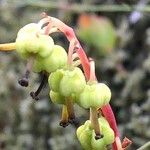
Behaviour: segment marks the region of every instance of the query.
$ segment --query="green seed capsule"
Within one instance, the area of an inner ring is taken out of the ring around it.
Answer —
[[[103,138],[96,140],[95,139],[95,133],[93,130],[92,134],[91,143],[92,150],[107,150],[105,143],[103,139]]]
[[[102,117],[98,118],[98,122],[104,126],[110,127],[108,126],[110,126],[108,122],[105,118],[101,116]]]
[[[48,79],[48,82],[51,89],[52,90],[55,92],[59,92],[60,82],[63,77],[64,73],[64,70],[63,69],[59,69],[55,71],[56,72],[51,73]]]
[[[91,125],[91,121],[89,120],[86,121],[84,125],[83,125],[78,128],[76,134],[77,132],[77,137],[80,142],[82,147],[84,148],[82,149],[89,150],[107,150],[106,146],[113,143],[115,138],[113,130],[110,128],[109,124],[105,118],[104,117],[100,117],[98,120],[99,124],[99,126],[101,133],[104,137],[100,139],[96,140],[95,138],[95,134],[94,130]]]
[[[73,70],[66,70],[64,73],[64,75],[60,83],[60,92],[63,96],[68,97],[73,96],[71,95],[76,95],[80,94],[83,90],[86,84],[85,78],[83,73],[80,68],[76,68],[78,67],[74,68]]]
[[[107,85],[106,85],[102,83],[97,83],[99,84],[86,85],[83,92],[80,94],[79,99],[77,102],[81,107],[86,108],[94,107],[95,108],[100,108],[105,105],[109,103],[111,96],[111,92]]]
[[[58,69],[60,69],[67,65],[67,54],[64,48],[58,45],[54,45],[52,54],[46,59],[44,59],[43,63],[45,67],[45,70],[50,73],[51,72],[53,72],[57,70]]]
[[[41,29],[39,25],[35,23],[31,23],[26,25],[20,29],[17,35],[19,37],[20,36],[24,36],[26,34],[31,34],[29,35],[34,34],[35,34],[35,33],[40,31],[40,29]]]
[[[39,35],[38,37],[35,35],[24,35],[26,36],[17,37],[16,42],[16,49],[19,54],[24,58],[26,58],[26,54],[30,55],[28,56],[35,55],[42,57],[46,57],[46,56],[51,54],[53,46],[54,46],[54,43],[52,38],[46,35]]]
[[[103,139],[106,146],[107,145],[112,144],[114,141],[114,137],[115,139],[114,135],[114,131],[108,126],[102,126],[102,130],[104,135]]]
[[[38,25],[36,24],[29,24],[19,30],[18,35],[16,41],[16,51],[24,58],[26,58],[32,55],[40,56],[41,57],[45,57],[51,53],[52,51],[53,45],[54,47],[54,42],[52,38],[51,37],[47,35],[43,35],[40,33],[40,29]]]
[[[51,90],[49,94],[52,102],[58,104],[65,104],[65,98],[58,93]]]
[[[29,57],[30,55],[26,49],[26,42],[25,42],[27,38],[28,40],[28,36],[26,35],[24,36],[22,36],[16,39],[16,50],[19,55],[23,58],[25,59]]]
[[[47,57],[47,56],[52,54],[53,53],[54,43],[53,39],[49,36],[45,35],[40,35],[36,38],[38,38],[38,41],[36,42],[40,42],[36,45],[38,45],[39,51],[39,56],[41,57],[45,57],[43,58]]]
[[[58,45],[54,45],[53,47],[53,51],[52,51],[51,55],[49,55],[46,57],[45,58],[39,57],[35,60],[34,66],[34,70],[35,72],[39,72],[44,70],[49,73],[56,71],[58,69],[60,69],[64,67],[65,65],[66,67],[67,61],[67,54],[64,48]]]
[[[80,142],[81,145],[84,150],[92,150],[91,143],[92,133],[92,129],[90,125],[90,121],[88,121],[90,120],[86,121],[84,125],[83,125],[78,128],[76,134],[77,132],[77,137]]]
[[[106,148],[106,146],[113,143],[115,138],[114,136],[114,132],[110,127],[107,121],[104,117],[100,117],[98,120],[101,133],[103,136],[103,138],[101,139],[95,140],[95,133],[93,130],[91,143],[93,150],[106,150],[104,149],[108,150]]]

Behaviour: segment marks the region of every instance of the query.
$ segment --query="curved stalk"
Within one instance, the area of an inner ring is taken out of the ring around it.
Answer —
[[[75,41],[76,45],[75,44],[76,49],[75,49],[80,59],[84,72],[85,75],[87,80],[91,79],[90,78],[90,69],[91,69],[89,61],[86,55],[77,38],[72,28],[68,26],[58,19],[53,17],[47,16],[39,22],[39,24],[43,24],[48,23],[53,25],[50,26],[58,28],[59,31],[64,33],[64,34],[67,38],[69,42],[74,41]],[[118,130],[115,117],[110,105],[109,104],[102,108],[102,113],[103,111],[104,116],[107,120],[109,123],[115,134],[115,138],[116,138],[114,143],[113,144],[113,149],[116,150],[121,150],[119,145],[120,145],[119,130]],[[50,27],[48,26],[47,26],[48,28]]]
[[[108,105],[103,106],[101,109],[104,116],[108,122],[110,126],[113,130],[115,134],[115,142],[113,144],[113,149],[116,150],[122,150],[121,142],[119,136],[120,136],[116,121],[114,114],[110,105],[111,104],[106,104]]]
[[[150,149],[150,141],[148,142],[136,150],[145,150]]]
[[[68,65],[71,66],[73,62],[73,58],[72,58],[74,50],[75,50],[75,40],[74,40],[70,41],[70,43],[68,53]]]
[[[95,70],[95,61],[94,63],[93,59],[90,58],[90,73],[89,82],[92,82],[98,80],[96,79]]]
[[[50,32],[49,28],[58,28],[59,31],[64,33],[64,34],[67,38],[70,43],[70,44],[75,43],[74,48],[75,46],[75,50],[79,57],[81,61],[86,78],[88,79],[90,69],[89,65],[89,61],[86,55],[77,38],[75,34],[73,29],[58,19],[56,18],[45,15],[45,18],[41,19],[38,24],[42,25],[41,26],[47,23],[51,24],[52,25],[47,25],[47,27],[48,29],[45,28],[45,31],[49,30]],[[73,54],[72,52],[72,48],[71,47],[68,53],[69,53],[69,59],[71,59]]]
[[[30,96],[35,100],[39,100],[39,97],[38,96],[46,83],[47,83],[47,76],[44,72],[42,75],[42,79],[40,84],[38,88],[34,93],[34,91],[30,92]]]

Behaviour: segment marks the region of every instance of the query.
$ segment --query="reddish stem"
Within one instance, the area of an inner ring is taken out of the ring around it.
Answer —
[[[52,27],[57,27],[59,31],[63,32],[67,38],[70,43],[73,41],[75,42],[75,48],[76,52],[78,55],[81,61],[82,66],[87,80],[91,79],[90,78],[90,64],[88,59],[86,55],[77,38],[75,34],[73,29],[65,24],[63,22],[56,18],[52,17],[46,16],[47,17],[43,19],[38,23],[41,24],[48,23],[52,26],[48,25],[47,28]],[[107,120],[109,123],[115,134],[115,142],[113,144],[113,149],[116,150],[121,150],[122,148],[123,147],[119,146],[121,142],[120,143],[119,132],[117,127],[116,120],[114,114],[110,105],[108,104],[102,108],[102,113],[103,111],[104,116]],[[70,48],[71,52],[67,52],[69,53],[69,57],[70,61],[72,58],[73,50],[74,49]],[[47,31],[50,29],[46,29]]]
[[[72,40],[70,43],[68,53],[68,65],[71,66],[73,61],[72,56],[75,49],[75,41]]]
[[[101,108],[103,114],[108,122],[110,126],[113,130],[115,134],[115,142],[113,144],[113,149],[116,150],[121,150],[119,149],[117,148],[121,146],[119,146],[120,144],[118,143],[122,143],[119,141],[121,140],[117,138],[121,135],[119,135],[119,131],[117,125],[115,117],[111,107],[110,104],[108,104],[104,106]]]
[[[95,63],[93,59],[92,58],[88,59],[90,60],[90,75],[89,82],[97,81],[97,79],[95,73]]]
[[[52,25],[47,25],[46,31],[50,31],[49,27],[50,28],[57,27],[59,30],[60,31],[64,33],[71,45],[72,44],[74,41],[74,44],[75,50],[79,57],[81,61],[82,66],[87,80],[90,75],[90,68],[89,61],[83,49],[80,44],[80,43],[77,38],[73,29],[58,19],[53,17],[47,16],[45,17],[47,18],[42,19],[39,23],[39,24],[43,24],[48,23]],[[70,46],[69,53],[68,51],[69,57],[68,55],[69,59],[69,63],[70,61],[71,60],[72,60],[73,51],[72,46]]]
[[[88,59],[83,49],[81,48],[80,48],[76,50],[76,52],[78,55],[80,59],[84,72],[85,75],[87,80],[89,79],[90,75],[90,64]]]
[[[123,140],[122,145],[122,147],[124,150],[129,147],[132,143],[131,139],[130,141],[126,136]]]
[[[102,107],[102,112],[105,117],[108,121],[111,127],[115,132],[115,136],[119,136],[119,132],[117,126],[116,120],[114,114],[110,105],[110,104],[106,105]]]

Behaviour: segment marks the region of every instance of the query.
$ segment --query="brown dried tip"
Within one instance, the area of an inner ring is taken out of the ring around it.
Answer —
[[[18,82],[21,86],[26,87],[28,86],[29,82],[28,77],[29,79],[30,72],[31,72],[34,60],[34,58],[30,57],[27,62],[26,69],[25,73],[22,78],[18,80]]]
[[[66,127],[69,125],[69,122],[66,122],[60,121],[59,125],[65,128]]]
[[[42,12],[41,15],[42,19],[43,18],[49,17],[48,16],[46,12]]]
[[[30,92],[30,96],[35,100],[38,101],[39,99],[39,98],[36,93],[37,92],[32,92],[34,91]]]
[[[24,77],[24,78],[18,80],[18,82],[21,86],[26,87],[27,87],[29,83],[28,79]]]
[[[74,117],[75,118],[69,118],[69,123],[74,125],[75,127],[79,127],[79,120],[78,119]]]
[[[95,140],[97,140],[103,138],[105,136],[102,134],[96,134],[95,136]]]
[[[91,61],[89,62],[94,61],[90,56],[89,61]]]
[[[18,82],[21,86],[26,87],[29,85],[29,80],[28,80],[30,72],[28,69],[25,73],[24,77],[18,80]]]

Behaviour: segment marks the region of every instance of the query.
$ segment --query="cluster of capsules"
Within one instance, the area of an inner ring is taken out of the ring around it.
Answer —
[[[27,87],[29,83],[29,75],[32,70],[37,73],[41,73],[43,77],[42,81],[38,89],[34,93],[33,90],[30,94],[33,99],[37,100],[39,99],[38,95],[44,84],[48,81],[50,89],[50,98],[53,103],[62,105],[62,117],[60,123],[61,126],[65,127],[69,124],[77,124],[74,111],[74,104],[78,105],[85,109],[88,109],[90,113],[90,118],[82,125],[77,128],[77,137],[81,144],[84,150],[107,150],[109,145],[111,145],[115,141],[115,137],[114,130],[110,126],[110,125],[100,110],[104,106],[108,104],[111,98],[111,92],[109,88],[106,84],[102,83],[98,83],[95,76],[95,64],[93,60],[89,58],[90,70],[86,72],[86,61],[82,60],[86,57],[83,52],[79,51],[80,47],[77,42],[76,38],[72,39],[68,32],[65,32],[70,43],[68,54],[65,49],[61,46],[55,44],[53,39],[49,34],[53,32],[60,31],[62,28],[58,31],[58,28],[52,28],[48,25],[45,27],[42,25],[47,21],[43,20],[42,22],[36,23],[31,23],[25,26],[19,30],[18,34],[16,39],[15,46],[17,52],[21,57],[27,61],[26,71],[22,78],[18,81],[21,86]],[[88,73],[90,77],[88,81],[84,72]],[[58,20],[53,19],[56,25],[60,24]],[[80,63],[85,64],[85,68],[80,68]]]

